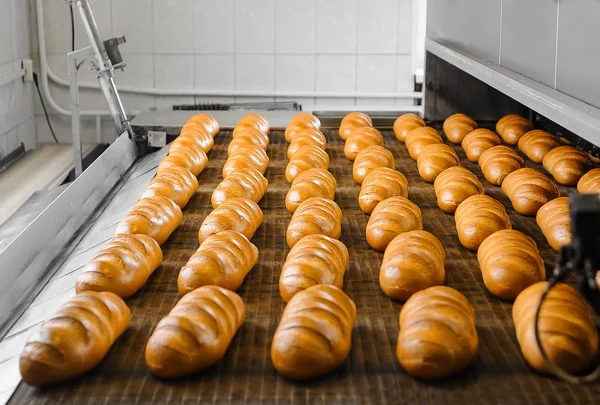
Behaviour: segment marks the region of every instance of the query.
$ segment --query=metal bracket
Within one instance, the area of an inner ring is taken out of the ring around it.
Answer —
[[[161,148],[165,146],[166,146],[167,137],[167,133],[163,131],[148,131],[148,145],[151,147],[157,147]]]

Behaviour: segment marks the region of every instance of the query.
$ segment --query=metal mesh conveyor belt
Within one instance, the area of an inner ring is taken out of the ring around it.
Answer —
[[[278,291],[279,274],[288,249],[285,240],[285,231],[291,215],[285,210],[284,199],[289,186],[284,177],[287,145],[281,131],[273,132],[268,150],[271,162],[266,174],[270,184],[268,192],[260,204],[264,212],[264,221],[252,240],[260,250],[259,263],[249,274],[239,291],[247,306],[247,319],[235,337],[223,360],[209,370],[181,380],[166,382],[155,379],[144,366],[144,350],[146,342],[157,322],[170,311],[178,299],[177,274],[197,247],[197,232],[203,219],[210,211],[210,194],[219,181],[231,132],[219,133],[207,168],[199,177],[201,186],[184,211],[184,221],[164,246],[164,261],[142,290],[127,301],[132,310],[132,324],[95,370],[71,383],[49,389],[36,389],[22,384],[11,399],[10,404],[119,404],[150,403],[191,404],[223,403],[280,404],[533,404],[585,404],[600,403],[600,384],[575,386],[532,372],[521,356],[514,332],[510,303],[501,301],[488,293],[483,283],[475,254],[463,248],[457,238],[453,216],[445,214],[437,207],[432,185],[424,182],[418,175],[416,163],[409,158],[406,148],[388,131],[384,133],[386,145],[394,154],[398,170],[405,174],[410,183],[409,198],[421,208],[425,229],[436,235],[446,248],[446,284],[461,291],[475,308],[479,343],[478,359],[467,371],[453,378],[438,382],[420,381],[409,376],[400,366],[395,355],[400,304],[393,302],[380,291],[378,277],[382,255],[370,249],[365,240],[365,229],[368,217],[359,210],[357,199],[360,188],[351,178],[352,163],[343,155],[343,143],[335,130],[326,131],[331,162],[330,170],[338,180],[336,200],[345,214],[341,239],[349,249],[351,265],[344,282],[344,290],[356,302],[358,313],[350,356],[340,369],[326,377],[312,382],[294,383],[278,376],[270,361],[270,344],[284,306]],[[505,203],[515,228],[534,238],[546,263],[551,265],[556,255],[547,244],[534,219],[517,215],[498,188],[489,185],[484,179],[478,166],[468,161],[460,148],[456,147],[462,164],[478,175],[487,193]]]

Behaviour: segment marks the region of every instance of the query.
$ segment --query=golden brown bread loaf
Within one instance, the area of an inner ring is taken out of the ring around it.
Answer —
[[[521,137],[522,136],[531,129],[531,125],[528,119],[516,114],[509,114],[499,120],[496,125],[496,131],[502,138],[505,142],[511,145],[516,145]]]
[[[447,169],[440,173],[436,178],[434,182],[434,188],[439,208],[444,212],[453,214],[461,203],[467,198],[473,195],[480,194],[484,194],[483,187],[476,175],[466,168],[459,166],[455,166]]]
[[[470,117],[461,113],[457,113],[450,116],[444,121],[443,125],[443,129],[444,133],[450,142],[460,145],[466,135],[478,128],[477,123]]]
[[[410,156],[414,160],[416,160],[423,149],[427,146],[433,144],[440,144],[444,142],[438,131],[431,127],[425,126],[424,127],[420,127],[410,131],[405,139],[405,143]]]
[[[115,341],[128,327],[130,320],[130,310],[121,298],[110,292],[85,291],[73,297],[42,323],[40,329],[29,339],[20,355],[20,371],[22,379],[25,383],[35,386],[45,386],[64,382],[86,373],[99,364]]]
[[[379,202],[391,197],[398,196],[408,198],[408,182],[405,176],[398,171],[387,167],[380,167],[371,171],[363,180],[359,196],[359,205],[361,210],[367,214],[371,214]]]
[[[254,145],[248,144],[234,150],[229,156],[223,167],[222,172],[223,178],[226,178],[233,173],[244,169],[251,168],[258,170],[263,175],[269,163],[269,159],[267,153],[261,147]]]
[[[470,365],[475,359],[478,349],[478,337],[475,325],[475,313],[472,306],[462,294],[453,288],[442,286],[434,286],[413,294],[403,306],[399,317],[400,329],[396,351],[397,357],[403,368],[411,375],[419,378],[436,379],[450,376],[459,373]]]
[[[159,244],[149,236],[142,234],[123,234],[115,236],[107,242],[88,264],[84,266],[76,280],[76,292],[89,291],[109,291],[123,298],[127,298],[135,294],[144,284],[157,267],[161,264],[163,256]]]
[[[482,170],[483,175],[489,183],[499,186],[510,173],[518,169],[525,167],[525,162],[513,149],[507,146],[501,145],[488,149],[481,154],[478,162]]]
[[[227,200],[222,203],[205,218],[200,227],[198,238],[200,245],[205,239],[211,235],[230,230],[236,231],[241,233],[249,239],[251,239],[256,231],[263,221],[263,213],[258,204],[250,199],[242,197],[243,198],[232,198]]]
[[[510,173],[503,182],[501,188],[503,193],[508,196],[515,210],[522,215],[535,215],[542,206],[549,201],[559,197],[560,193],[555,183],[542,173],[532,168],[523,168]]]
[[[500,145],[500,138],[491,130],[483,128],[479,128],[471,132],[464,137],[461,145],[467,156],[468,160],[478,163],[481,154],[488,149]]]
[[[354,181],[361,185],[365,178],[372,170],[377,168],[386,167],[391,169],[395,169],[395,163],[393,155],[390,151],[379,145],[374,145],[362,150],[356,157],[353,164],[353,172],[352,172]]]
[[[313,129],[319,131],[321,124],[320,120],[314,115],[306,113],[299,113],[292,118],[288,124],[285,131],[285,137],[286,141],[291,143],[298,133],[306,129]]]
[[[587,153],[588,157],[592,163],[599,164],[600,164],[600,157],[597,157],[590,153]]]
[[[162,169],[160,173],[155,176],[146,188],[140,197],[142,199],[162,195],[172,200],[182,208],[186,206],[191,197],[195,194],[199,186],[197,178],[190,171],[183,167],[177,166],[174,166]]]
[[[182,167],[188,169],[194,176],[198,176],[208,164],[208,159],[206,153],[198,146],[193,144],[188,147],[182,147],[171,152],[167,156],[162,159],[158,166],[157,173],[160,175],[163,170],[175,166]]]
[[[295,211],[287,228],[286,237],[287,243],[290,248],[305,236],[313,234],[320,234],[337,239],[341,236],[341,224],[343,217],[342,212],[338,205],[332,200],[319,197],[313,197],[306,200],[299,205]]]
[[[147,235],[154,239],[159,245],[163,244],[182,221],[182,213],[181,209],[175,202],[168,198],[163,196],[152,197],[141,199],[133,206],[117,225],[113,235],[128,234],[142,234]]]
[[[247,128],[252,128],[257,129],[265,134],[268,134],[270,129],[270,125],[266,118],[259,114],[251,113],[243,117],[234,128],[234,137],[237,131],[242,131]]]
[[[518,142],[518,149],[522,152],[534,163],[542,163],[544,156],[551,150],[556,147],[561,145],[559,138],[543,130],[531,130],[523,135]]]
[[[238,131],[236,135],[232,139],[228,147],[228,156],[231,156],[237,149],[242,148],[248,147],[250,145],[258,147],[266,151],[268,146],[270,142],[268,135],[265,134],[256,129],[252,128],[247,128],[242,131]]]
[[[248,198],[257,203],[261,200],[268,188],[268,182],[261,172],[252,168],[247,168],[233,173],[219,183],[213,192],[211,198],[212,207],[216,208],[227,199],[244,197]]]
[[[211,366],[218,362],[224,355],[237,331],[244,321],[246,312],[245,305],[240,296],[234,292],[212,285],[199,288],[185,295],[173,308],[168,315],[159,322],[149,339],[145,351],[145,361],[150,371],[156,376],[162,378],[172,378],[183,377]]]
[[[288,163],[285,174],[286,180],[291,183],[302,172],[314,168],[328,169],[330,161],[328,154],[322,149],[314,145],[309,145],[303,147],[297,151],[292,159]]]
[[[393,196],[377,204],[370,217],[366,229],[366,238],[369,245],[376,251],[383,252],[392,240],[399,234],[410,231],[423,229],[421,213],[419,207],[406,198],[401,196]]]
[[[301,130],[296,133],[287,150],[287,155],[288,159],[292,159],[303,147],[311,145],[316,146],[326,151],[326,138],[320,130],[313,128],[307,128]]]
[[[351,133],[355,128],[362,127],[372,127],[372,121],[370,117],[366,114],[359,112],[351,112],[344,117],[341,122],[339,129],[339,134],[341,138],[345,141],[349,137]]]
[[[585,194],[595,194],[600,193],[600,168],[596,168],[591,170],[582,176],[578,182],[577,189],[580,193]]]
[[[282,269],[279,282],[280,294],[284,302],[288,302],[296,293],[318,284],[329,284],[341,289],[343,285],[344,275],[349,265],[349,254],[347,248],[342,242],[324,235],[315,234],[304,237],[290,250]]]
[[[300,204],[309,198],[314,197],[321,197],[333,200],[335,195],[337,184],[335,177],[325,169],[319,168],[313,168],[300,173],[293,181],[291,187],[286,196],[285,204],[288,211],[294,213]]]
[[[234,292],[240,287],[249,271],[255,266],[258,260],[258,249],[241,233],[229,230],[208,236],[198,249],[181,269],[178,276],[178,289],[180,294],[184,295],[200,287],[208,285],[216,285]]]
[[[411,113],[407,113],[402,115],[396,119],[393,125],[393,130],[397,139],[401,142],[404,143],[407,135],[410,131],[416,128],[422,127],[426,125],[425,121],[419,116],[415,114]]]
[[[346,157],[352,161],[354,161],[359,152],[371,146],[376,145],[383,146],[384,143],[382,133],[373,127],[359,127],[354,129],[346,140],[344,148],[344,153]]]
[[[567,186],[576,186],[581,177],[592,167],[588,155],[575,147],[571,146],[558,146],[547,153],[543,160],[543,166],[554,178],[558,183]]]
[[[512,225],[503,205],[500,202],[489,196],[481,194],[477,194],[469,197],[462,202],[455,211],[455,220],[458,236],[461,243],[465,248],[476,251],[484,240],[493,233],[503,229],[511,229]]]
[[[219,123],[215,118],[208,114],[202,113],[204,114],[199,114],[195,115],[188,120],[184,126],[184,127],[196,125],[200,125],[209,133],[214,137],[218,133],[219,129]]]
[[[444,266],[445,254],[443,246],[435,236],[428,232],[420,230],[414,230],[397,235],[386,248],[380,270],[379,280],[380,286],[385,294],[393,300],[404,301],[418,291],[437,285],[443,285],[445,280],[445,270]]]
[[[180,134],[171,144],[169,148],[169,153],[181,148],[186,148],[195,145],[201,148],[206,154],[210,151],[214,145],[214,139],[211,134],[201,127],[191,128],[183,129]]]
[[[513,300],[525,289],[533,284],[546,279],[544,263],[540,256],[535,242],[528,236],[516,230],[506,229],[495,232],[486,238],[479,248],[477,256],[485,285],[490,292],[499,298]]]
[[[591,310],[585,300],[577,290],[566,284],[558,283],[549,292],[542,304],[538,325],[541,343],[550,360],[563,370],[570,373],[576,373],[584,371],[597,358],[598,342],[598,333],[594,323]],[[550,374],[545,364],[535,337],[535,316],[540,299],[548,283],[544,281],[530,286],[520,294],[514,302],[512,314],[518,341],[525,359],[530,366],[540,372]]]
[[[536,217],[536,221],[542,232],[546,238],[549,244],[553,249],[558,251],[560,247],[571,244],[572,237],[570,227],[569,204],[568,197],[559,197],[545,204],[539,209]]]
[[[419,155],[417,161],[419,174],[426,182],[433,183],[439,174],[448,168],[460,165],[460,161],[455,151],[449,146],[445,144],[433,144],[424,148]]]
[[[279,373],[290,379],[301,380],[319,377],[332,371],[342,364],[348,356],[351,346],[352,329],[356,319],[356,307],[353,301],[342,291],[335,286],[324,284],[318,284],[301,291],[294,295],[285,308],[274,336],[271,348],[271,357],[273,364]]]

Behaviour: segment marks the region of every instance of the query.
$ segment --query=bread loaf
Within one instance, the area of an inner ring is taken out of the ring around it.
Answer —
[[[168,198],[163,196],[155,196],[139,200],[117,225],[113,235],[128,234],[142,234],[147,235],[154,239],[159,245],[163,244],[182,221],[182,212],[179,206],[175,202]]]
[[[332,200],[334,199],[337,183],[334,176],[326,170],[321,168],[313,168],[300,173],[294,180],[291,187],[286,196],[285,204],[288,211],[294,213],[300,204],[309,198],[314,197],[320,197]]]
[[[315,234],[321,234],[336,239],[340,238],[341,232],[341,224],[343,217],[342,212],[338,205],[333,201],[329,199],[318,197],[313,197],[306,200],[299,205],[293,215],[287,229],[286,236],[287,243],[290,248],[294,246],[299,240],[308,235]]]
[[[460,145],[466,135],[478,128],[477,123],[470,117],[461,113],[457,113],[450,116],[444,121],[443,125],[443,129],[444,133],[450,142]]]
[[[518,169],[525,167],[525,162],[512,148],[502,145],[489,148],[481,154],[478,162],[482,170],[483,175],[489,183],[499,186],[510,173]]]
[[[257,129],[267,135],[270,129],[270,125],[266,118],[260,114],[250,113],[243,117],[234,128],[234,137],[236,134],[236,130],[241,131],[247,128],[253,128]]]
[[[544,156],[551,150],[556,147],[561,145],[559,138],[543,130],[531,130],[523,135],[518,142],[518,147],[533,163],[542,163]]]
[[[149,236],[141,234],[122,234],[115,236],[108,242],[101,249],[88,264],[84,266],[76,280],[76,292],[89,291],[109,291],[123,298],[127,298],[133,295],[142,287],[153,272],[162,262],[162,252],[157,242]]]
[[[169,154],[180,148],[188,148],[194,145],[201,148],[206,154],[210,151],[214,145],[214,139],[211,134],[201,127],[193,128],[191,127],[187,129],[182,129],[180,134],[171,144],[169,148]]]
[[[566,284],[558,283],[550,291],[542,303],[538,324],[541,343],[547,356],[559,367],[566,372],[573,373],[582,372],[596,360],[598,348],[598,333],[594,323],[591,310],[585,300],[577,290]],[[513,306],[512,314],[518,341],[525,359],[530,366],[540,372],[550,374],[545,364],[535,337],[535,315],[542,295],[547,286],[547,282],[539,282],[524,290],[516,299]]]
[[[418,291],[437,285],[443,285],[445,280],[445,271],[444,266],[445,254],[443,246],[435,236],[428,232],[420,230],[414,230],[397,235],[386,248],[380,271],[379,282],[384,293],[393,300],[404,301]]]
[[[536,221],[542,232],[546,238],[549,244],[553,249],[558,251],[560,247],[571,244],[572,237],[570,227],[569,202],[568,197],[559,197],[545,204],[539,209],[536,217]]]
[[[376,129],[372,127],[359,127],[354,129],[350,135],[346,140],[344,148],[344,153],[347,158],[354,161],[359,152],[371,146],[376,145],[383,146],[384,143],[382,134]]]
[[[287,142],[292,142],[296,135],[306,129],[313,129],[319,131],[321,124],[320,120],[314,115],[306,113],[297,113],[290,121],[285,131],[285,138]]]
[[[394,157],[390,151],[381,146],[375,145],[362,150],[356,157],[353,164],[353,170],[352,172],[354,181],[361,185],[365,178],[372,170],[383,167],[394,169],[395,165]]]
[[[453,288],[442,286],[434,286],[413,294],[403,306],[399,316],[400,330],[398,338],[396,354],[401,365],[411,375],[419,378],[432,379],[447,377],[461,372],[473,362],[477,354],[478,348],[478,337],[475,325],[475,313],[472,306],[462,294]]]
[[[372,127],[372,121],[370,117],[366,114],[359,112],[353,112],[346,115],[342,120],[339,129],[339,135],[343,140],[347,140],[353,130],[358,127]]]
[[[438,131],[431,127],[426,126],[424,127],[417,128],[409,132],[405,140],[405,143],[411,158],[416,160],[423,149],[427,146],[433,144],[440,144],[444,142]]]
[[[503,182],[501,188],[503,193],[508,196],[515,210],[522,215],[535,215],[542,206],[549,201],[560,196],[560,193],[555,183],[542,173],[532,168],[523,168],[510,173]]]
[[[190,258],[185,266],[181,268],[178,278],[178,289],[180,294],[184,295],[200,287],[208,285],[216,285],[234,292],[240,287],[249,271],[256,265],[258,258],[258,249],[241,233],[229,230],[208,236],[197,250]]]
[[[146,188],[140,197],[142,199],[162,195],[172,200],[182,208],[186,206],[188,202],[198,189],[198,180],[190,171],[185,168],[176,166],[166,168],[162,169],[160,173],[155,176]]]
[[[188,126],[196,125],[200,125],[210,134],[214,137],[219,131],[219,123],[215,118],[208,114],[202,113],[204,114],[198,114],[191,117],[184,126],[184,128]]]
[[[336,287],[324,284],[318,284],[301,291],[294,295],[285,308],[280,322],[274,335],[271,350],[271,357],[273,364],[279,373],[290,379],[301,380],[319,377],[332,371],[343,363],[348,356],[351,346],[352,329],[356,319],[356,307],[354,303],[346,294]]]
[[[256,129],[252,128],[247,128],[242,131],[238,131],[236,135],[232,139],[228,147],[228,155],[231,156],[236,150],[240,148],[244,148],[250,145],[258,147],[266,151],[268,146],[270,142],[268,135],[265,134]]]
[[[222,203],[204,219],[200,228],[198,238],[200,245],[208,237],[214,234],[230,230],[236,231],[251,239],[263,220],[263,213],[258,204],[247,198],[243,197],[241,198],[232,198],[227,200]]]
[[[171,152],[167,156],[162,159],[158,166],[157,173],[159,176],[166,168],[170,168],[175,166],[184,168],[190,171],[194,176],[198,176],[208,164],[208,160],[207,156],[201,148],[195,144],[192,144],[188,147],[182,147]]]
[[[516,114],[509,114],[499,120],[496,125],[496,131],[502,138],[505,142],[511,145],[516,145],[522,135],[532,129],[528,119]]]
[[[213,192],[211,198],[212,208],[216,208],[227,199],[245,197],[257,203],[261,200],[268,188],[268,181],[258,170],[251,168],[247,168],[231,174],[218,185]]]
[[[246,310],[244,302],[237,293],[212,285],[199,288],[184,296],[175,306],[166,317],[161,320],[147,342],[145,353],[145,361],[149,369],[155,376],[163,378],[172,378],[183,377],[216,364],[225,354],[235,334],[244,321]]]
[[[284,302],[288,302],[296,293],[318,284],[329,284],[341,289],[343,285],[344,275],[349,265],[349,254],[347,248],[342,242],[324,235],[314,234],[305,237],[298,241],[290,251],[283,266],[279,282],[279,288],[281,296]]]
[[[322,149],[317,146],[311,145],[302,148],[297,151],[292,159],[288,163],[285,174],[286,180],[291,183],[302,172],[314,168],[328,169],[330,161],[328,154]]]
[[[398,171],[387,167],[380,167],[373,170],[364,178],[359,195],[359,205],[361,210],[367,214],[371,214],[377,205],[388,198],[398,196],[408,198],[408,182],[405,176]]]
[[[457,208],[455,214],[455,219],[458,236],[461,243],[465,248],[476,251],[484,240],[493,233],[503,229],[511,229],[512,225],[503,205],[498,201],[491,197],[486,195],[478,194],[467,198]]]
[[[477,163],[479,160],[481,154],[488,149],[500,145],[500,138],[491,130],[483,128],[479,128],[471,132],[464,137],[461,145],[467,156],[468,160]]]
[[[308,128],[299,131],[295,133],[294,138],[291,142],[287,150],[287,155],[288,159],[292,159],[303,147],[308,146],[316,146],[326,151],[326,139],[324,135],[318,129],[312,128]]]
[[[25,383],[35,386],[45,386],[64,382],[86,373],[98,365],[107,353],[112,345],[127,328],[130,321],[130,310],[121,298],[110,292],[85,291],[75,296],[60,307],[57,312],[43,322],[40,329],[29,339],[20,355],[20,371],[22,379]]]
[[[445,144],[433,144],[424,148],[418,157],[417,161],[419,174],[426,182],[433,183],[439,174],[448,168],[460,165],[460,161],[455,151],[449,146]]]
[[[600,194],[600,168],[596,168],[591,170],[582,176],[579,181],[577,185],[577,189],[580,193],[585,194]]]
[[[591,163],[587,154],[573,146],[558,146],[547,153],[543,160],[543,166],[554,178],[558,183],[567,186],[576,186],[581,177],[591,168]]]
[[[234,150],[225,163],[222,170],[223,178],[226,178],[233,173],[244,169],[251,168],[258,170],[262,174],[264,173],[269,163],[269,159],[267,154],[261,147],[254,145],[248,144]]]
[[[535,242],[528,236],[516,230],[506,229],[495,232],[486,238],[479,248],[477,256],[485,285],[490,292],[499,298],[513,300],[526,288],[533,284],[546,279],[544,263],[540,256]]]
[[[455,166],[447,169],[440,173],[436,178],[434,182],[434,189],[436,196],[438,205],[441,210],[447,213],[454,214],[457,208],[464,200],[473,195],[484,194],[483,187],[476,175],[466,168],[459,166]]]
[[[370,217],[366,229],[366,238],[369,245],[376,251],[383,252],[392,240],[399,234],[410,231],[423,229],[421,213],[419,207],[406,198],[399,196],[393,196],[377,204]]]
[[[396,119],[393,125],[393,130],[397,139],[401,142],[404,143],[407,135],[410,131],[416,128],[422,127],[426,125],[425,121],[419,116],[415,114],[411,113],[407,113],[402,115]]]

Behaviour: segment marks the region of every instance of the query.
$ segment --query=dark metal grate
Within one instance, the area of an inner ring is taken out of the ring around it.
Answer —
[[[251,102],[247,103],[233,103],[229,104],[213,103],[208,103],[177,105],[173,105],[173,110],[196,111],[212,111],[219,110],[223,111],[236,110],[252,110],[275,111],[302,111],[302,106],[296,102]]]

